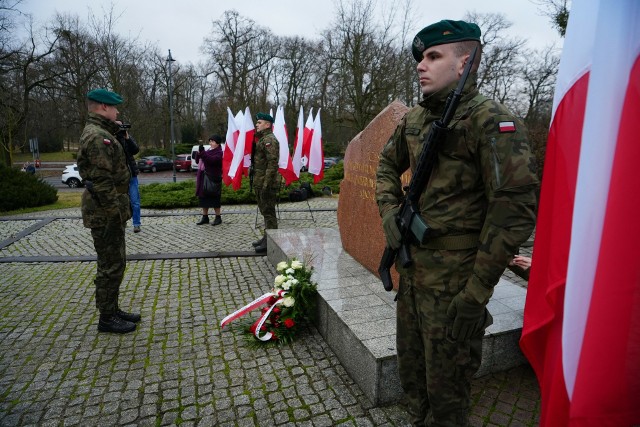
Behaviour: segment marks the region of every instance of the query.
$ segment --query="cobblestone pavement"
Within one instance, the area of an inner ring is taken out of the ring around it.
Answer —
[[[256,257],[249,243],[258,237],[255,206],[223,207],[223,224],[217,227],[195,226],[200,210],[143,211],[142,232],[134,235],[128,227],[127,248],[130,256],[120,298],[123,309],[140,311],[144,318],[135,332],[123,336],[97,333],[93,282],[95,263],[86,258],[95,255],[89,232],[82,227],[79,210],[50,211],[0,219],[0,426],[282,426],[407,426],[406,414],[400,404],[373,408],[314,327],[309,327],[293,345],[280,347],[254,348],[237,325],[221,331],[218,326],[224,316],[270,289],[275,272],[264,256]],[[526,366],[476,379],[473,384],[472,426],[532,426],[538,424],[539,392],[533,372]],[[310,212],[304,204],[280,204],[281,228],[336,227],[336,198],[312,199]],[[207,256],[213,251],[221,251],[217,257]]]

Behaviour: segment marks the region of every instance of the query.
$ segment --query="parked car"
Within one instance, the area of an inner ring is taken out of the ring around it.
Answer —
[[[324,161],[324,169],[327,169],[335,165],[336,163],[336,161],[334,159],[330,158],[325,158]]]
[[[191,154],[180,154],[176,156],[175,165],[176,171],[187,171],[187,172],[191,170],[191,158],[192,158]]]
[[[173,164],[172,160],[162,156],[149,156],[139,159],[137,162],[138,169],[143,172],[154,172],[162,170],[169,170],[173,169]]]
[[[62,173],[61,179],[62,183],[67,185],[71,188],[75,188],[83,186],[82,179],[79,174],[77,164],[67,165]]]

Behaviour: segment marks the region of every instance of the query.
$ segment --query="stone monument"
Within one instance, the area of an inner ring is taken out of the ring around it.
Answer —
[[[345,153],[344,164],[344,178],[340,185],[340,195],[337,216],[341,239],[344,250],[371,272],[378,276],[377,270],[385,245],[385,240],[375,198],[376,174],[380,153],[404,115],[410,109],[398,101],[394,101],[378,114],[367,127],[350,142]],[[391,273],[396,289],[398,284],[398,275],[394,268]],[[403,184],[408,184],[410,175],[408,171],[402,178]]]

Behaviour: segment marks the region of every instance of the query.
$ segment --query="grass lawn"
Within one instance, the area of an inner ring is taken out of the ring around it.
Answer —
[[[40,160],[44,162],[68,162],[73,163],[76,161],[73,157],[78,151],[64,151],[62,152],[40,153]],[[27,161],[31,162],[33,161],[33,157],[32,153],[29,152],[25,153],[13,153],[13,163],[18,162],[23,163]]]

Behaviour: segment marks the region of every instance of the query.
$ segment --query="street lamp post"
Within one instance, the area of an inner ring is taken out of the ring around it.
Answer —
[[[170,133],[172,154],[173,168],[173,182],[176,183],[175,150],[174,125],[173,118],[172,92],[172,64],[175,60],[171,57],[171,50],[169,49],[167,58],[169,75],[168,84],[169,113],[170,115]]]

